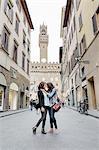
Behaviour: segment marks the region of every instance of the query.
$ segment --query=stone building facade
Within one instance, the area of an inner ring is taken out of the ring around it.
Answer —
[[[99,96],[98,92],[99,86],[99,63],[98,59],[99,55],[98,51],[99,43],[99,1],[95,0],[94,1],[90,0],[89,1],[77,0],[67,0],[65,13],[64,22],[63,26],[61,27],[65,29],[64,35],[65,33],[66,42],[64,42],[65,48],[64,49],[62,61],[63,68],[65,68],[66,72],[62,71],[63,79],[62,77],[64,87],[65,99],[66,99],[68,104],[73,106],[77,106],[77,103],[81,100],[82,100],[86,99],[88,103],[89,107],[89,109],[99,109]],[[73,16],[75,17],[75,21],[72,27],[72,23]],[[73,26],[75,27],[75,31],[73,32],[72,28]],[[65,62],[64,64],[64,59],[67,63],[67,66]],[[63,40],[64,41],[64,36],[63,38],[62,36]],[[64,81],[65,78],[65,83]]]
[[[48,44],[49,36],[47,34],[47,26],[44,25],[44,22],[43,25],[40,26],[39,42],[40,52],[40,64],[39,62],[35,62],[31,63],[30,75],[31,81],[30,80],[31,84],[30,89],[31,99],[35,99],[37,95],[38,86],[41,81],[50,82],[52,82],[57,89],[58,91],[58,95],[61,96],[61,81],[60,77],[61,65],[58,63],[48,63]]]
[[[89,108],[99,110],[99,91],[98,93],[99,85],[99,50],[98,52],[99,46],[99,1],[96,0],[92,1],[93,0],[85,1],[85,2],[82,0],[77,3],[77,8],[76,17],[79,18],[79,22],[77,22],[77,32],[79,47],[80,54],[81,58],[79,62],[81,62],[80,65],[81,83],[81,96],[85,98],[87,94],[88,100]],[[84,12],[87,10],[87,13]]]
[[[75,13],[75,9],[73,1],[67,1],[66,9],[63,14],[62,12],[62,17],[60,18],[64,18],[61,21],[61,36],[60,36],[63,40],[63,47],[62,64],[62,74],[61,72],[62,80],[62,91],[64,100],[67,100],[69,105],[75,106],[77,105],[76,94],[75,90],[76,90],[75,82],[75,78],[76,72],[80,69],[77,66],[77,61],[73,58],[78,56],[77,39],[76,22]],[[67,19],[66,26],[64,26],[64,21],[65,15]],[[62,11],[63,13],[63,8]],[[67,18],[68,17],[70,18]]]
[[[0,19],[1,17],[0,26],[0,111],[11,110],[16,110],[18,109],[27,107],[29,103],[29,94],[30,78],[29,74],[30,58],[30,43],[31,37],[30,33],[33,28],[33,24],[29,13],[27,5],[25,0],[1,0],[0,3]]]

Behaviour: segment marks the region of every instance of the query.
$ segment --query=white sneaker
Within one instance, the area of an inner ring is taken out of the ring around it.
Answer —
[[[55,129],[54,133],[57,134],[59,134],[59,130],[57,129]]]
[[[47,132],[49,133],[53,133],[53,128],[49,128],[51,129]]]

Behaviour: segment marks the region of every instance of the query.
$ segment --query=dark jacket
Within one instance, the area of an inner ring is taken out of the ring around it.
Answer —
[[[38,92],[39,105],[40,109],[42,107],[44,107],[44,96],[42,91],[40,89]]]

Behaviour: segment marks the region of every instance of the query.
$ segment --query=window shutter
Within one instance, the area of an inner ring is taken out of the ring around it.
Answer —
[[[83,48],[86,49],[86,38],[84,34],[83,39]]]
[[[2,45],[4,45],[4,29],[2,30],[1,41]]]
[[[4,11],[6,14],[7,6],[7,1],[9,0],[5,0],[4,3]]]
[[[13,24],[13,9],[11,9],[11,21]]]
[[[94,35],[98,29],[97,26],[96,16],[95,14],[92,18],[93,25],[93,29]]]
[[[79,30],[80,30],[83,24],[82,21],[82,14],[80,14],[79,19]]]
[[[80,42],[79,46],[80,52],[80,57],[82,54],[82,44]]]
[[[8,44],[9,40],[7,35],[6,40],[6,42],[5,47],[8,52]]]

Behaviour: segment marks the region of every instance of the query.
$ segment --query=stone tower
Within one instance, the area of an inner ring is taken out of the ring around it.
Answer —
[[[47,30],[47,26],[44,25],[44,22],[43,25],[40,25],[40,29],[39,40],[40,54],[40,62],[45,63],[49,62],[48,61],[48,39]]]

